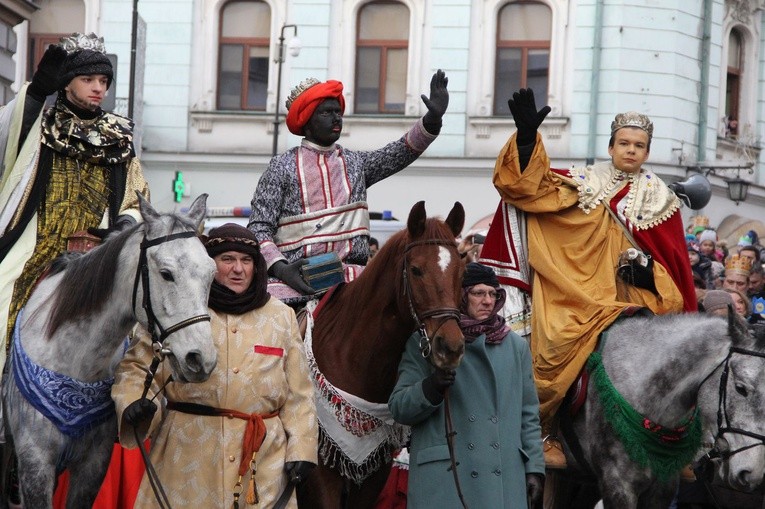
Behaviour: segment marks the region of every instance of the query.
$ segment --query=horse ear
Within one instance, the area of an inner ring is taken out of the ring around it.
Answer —
[[[445,222],[447,224],[456,238],[462,230],[464,226],[465,215],[464,208],[460,202],[456,202],[448,215]]]
[[[425,201],[418,201],[412,208],[409,215],[407,223],[407,228],[412,239],[420,236],[424,233],[426,220]]]
[[[188,211],[187,215],[194,223],[197,229],[199,229],[199,227],[206,215],[206,201],[209,195],[207,193],[203,193],[195,199]]]
[[[140,192],[136,191],[139,203],[139,209],[144,221],[149,222],[158,219],[160,216],[148,201],[143,196]]]

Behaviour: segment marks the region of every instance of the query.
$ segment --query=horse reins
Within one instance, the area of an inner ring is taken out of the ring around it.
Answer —
[[[408,274],[409,265],[406,255],[412,248],[425,245],[450,246],[456,248],[454,242],[443,240],[429,239],[425,240],[414,241],[406,245],[404,249],[403,272],[404,289],[410,313],[416,324],[420,335],[420,351],[423,357],[427,359],[432,353],[431,340],[425,327],[424,320],[430,318],[441,318],[434,331],[434,335],[449,319],[455,319],[459,324],[460,312],[458,308],[436,308],[418,313],[414,304],[413,294]],[[453,427],[449,403],[449,393],[448,388],[444,394],[445,433],[449,452],[450,466],[449,468],[452,472],[457,493],[463,508],[468,509],[462,492],[457,469],[458,464],[454,450],[454,438],[456,434]]]
[[[145,235],[140,245],[140,254],[135,277],[132,298],[132,307],[134,315],[136,314],[136,305],[139,280],[141,281],[143,293],[142,300],[142,307],[146,312],[149,332],[151,333],[154,355],[145,379],[143,391],[140,400],[145,400],[159,365],[164,359],[171,352],[163,347],[164,340],[172,334],[184,328],[197,323],[211,320],[209,314],[196,315],[181,321],[167,328],[162,327],[153,310],[151,299],[147,253],[148,248],[179,239],[189,238],[197,236],[195,231],[187,231],[168,235],[149,240]],[[134,434],[144,462],[147,476],[160,508],[170,508],[169,501],[141,440],[138,436],[138,431],[134,426]],[[170,376],[163,388],[172,380]]]

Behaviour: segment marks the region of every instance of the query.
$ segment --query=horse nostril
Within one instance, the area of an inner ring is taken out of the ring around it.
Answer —
[[[738,473],[736,477],[736,481],[740,487],[744,488],[749,486],[751,477],[751,470],[743,470]]]
[[[186,354],[185,358],[185,362],[188,370],[193,373],[198,373],[202,372],[203,368],[202,355],[198,350],[192,350]]]

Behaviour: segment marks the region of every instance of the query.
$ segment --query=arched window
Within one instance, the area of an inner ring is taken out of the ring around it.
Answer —
[[[355,109],[355,113],[386,113],[403,114],[405,105],[408,61],[409,29],[409,10],[405,5],[395,2],[371,2],[360,9],[358,18]]]
[[[546,104],[547,99],[550,57],[550,45],[552,21],[552,13],[548,6],[540,2],[521,0],[507,4],[501,8],[498,15],[494,106],[494,115],[510,115],[506,100],[520,88],[533,88],[538,104]]]
[[[234,0],[225,4],[221,10],[220,23],[219,66],[217,96],[218,110],[250,110],[265,111],[266,107],[269,65],[269,51],[271,18],[270,7],[265,2],[257,1]]]
[[[737,30],[733,28],[729,37],[727,70],[725,103],[726,125],[726,136],[736,137],[739,133],[739,125],[741,92],[744,70],[744,63],[743,54],[744,46],[742,34]]]

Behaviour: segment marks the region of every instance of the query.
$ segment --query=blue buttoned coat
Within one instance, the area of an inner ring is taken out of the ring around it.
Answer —
[[[533,377],[529,347],[525,340],[511,331],[500,344],[486,345],[484,334],[466,345],[465,355],[456,373],[456,380],[449,392],[453,428],[457,432],[454,443],[461,489],[469,507],[526,509],[527,505],[525,479],[527,473],[545,473],[538,413],[539,405]],[[426,508],[448,509],[461,507],[451,471],[444,422],[444,404],[432,405],[422,391],[422,381],[434,370],[419,352],[419,333],[415,333],[408,341],[399,368],[399,378],[389,400],[389,408],[397,422],[412,426],[407,507],[411,509]]]

